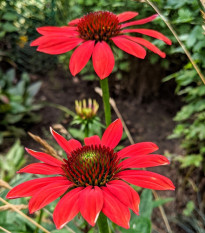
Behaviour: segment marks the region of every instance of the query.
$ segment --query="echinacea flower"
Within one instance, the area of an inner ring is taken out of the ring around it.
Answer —
[[[130,21],[132,19],[138,15],[138,13],[130,11],[115,15],[114,13],[106,11],[96,11],[98,12],[93,12],[69,22],[67,26],[60,27],[48,26],[37,28],[37,30],[42,36],[38,38],[31,43],[31,46],[38,46],[37,51],[43,52],[49,54],[60,54],[68,52],[77,47],[70,58],[69,66],[71,74],[74,76],[82,70],[88,62],[92,55],[93,68],[101,80],[108,77],[114,68],[115,60],[110,45],[115,45],[122,50],[138,58],[144,59],[146,55],[145,47],[165,59],[166,54],[157,48],[157,47],[147,40],[136,36],[129,35],[129,33],[136,33],[145,35],[164,41],[166,44],[171,45],[171,41],[169,39],[159,32],[151,29],[146,29],[142,28],[134,29],[129,27],[138,25],[142,25],[154,20],[157,16],[156,14],[140,20]],[[130,22],[123,23],[126,21]]]
[[[94,226],[101,211],[112,221],[118,225],[129,229],[130,209],[139,215],[139,207],[140,199],[138,194],[128,183],[145,188],[160,190],[174,190],[174,186],[170,179],[153,172],[136,169],[137,168],[148,167],[169,164],[168,159],[162,155],[154,154],[149,154],[159,149],[153,142],[144,142],[135,144],[127,147],[117,152],[113,150],[118,144],[121,138],[123,130],[121,121],[118,119],[108,126],[100,140],[99,136],[95,135],[84,139],[85,144],[83,147],[80,142],[74,139],[68,141],[63,137],[51,129],[51,133],[57,142],[67,154],[67,158],[61,161],[45,153],[32,150],[26,149],[28,153],[44,163],[33,163],[21,169],[18,173],[29,173],[47,175],[52,175],[52,177],[44,178],[39,178],[27,181],[15,187],[7,194],[7,198],[32,197],[29,202],[29,211],[32,213],[42,208],[58,198],[61,197],[53,213],[53,217],[56,227],[60,229],[80,212],[83,217],[90,225]]]

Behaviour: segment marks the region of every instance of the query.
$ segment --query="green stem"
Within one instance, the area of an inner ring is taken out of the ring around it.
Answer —
[[[111,110],[109,100],[110,96],[109,98],[109,91],[108,78],[104,78],[106,79],[100,80],[101,89],[102,89],[103,100],[104,108],[105,118],[106,126],[109,126],[111,122]]]
[[[87,137],[89,136],[89,125],[87,123],[84,130],[84,134],[86,138]]]
[[[107,217],[101,212],[99,216],[97,221],[99,229],[99,232],[102,233],[111,233],[111,232],[108,226]]]
[[[41,208],[40,213],[38,217],[37,223],[41,225],[41,223],[43,215],[43,208],[42,210]],[[34,233],[38,233],[38,229],[39,229],[37,226]]]

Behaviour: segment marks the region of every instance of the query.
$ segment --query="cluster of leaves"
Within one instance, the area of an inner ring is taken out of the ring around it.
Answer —
[[[170,138],[182,138],[182,146],[186,151],[187,156],[183,157],[179,156],[178,159],[181,163],[183,167],[194,166],[199,167],[204,163],[202,163],[205,153],[205,128],[204,124],[205,116],[205,107],[204,103],[205,91],[205,87],[198,76],[198,75],[190,63],[187,63],[181,70],[171,75],[163,80],[167,81],[174,78],[177,85],[176,90],[176,94],[181,96],[185,104],[184,105],[177,114],[174,119],[177,123],[173,133]],[[172,9],[175,9],[176,15],[173,21],[175,24],[179,24],[180,38],[192,54],[193,58],[203,70],[205,66],[205,62],[204,58],[205,54],[205,43],[203,31],[201,26],[202,24],[202,18],[200,15],[200,9],[196,2],[192,1],[169,1],[173,2]],[[182,48],[177,48],[174,50],[178,50]]]
[[[36,122],[40,120],[40,116],[32,112],[38,110],[43,106],[40,104],[34,104],[34,98],[41,86],[41,81],[30,84],[30,79],[27,73],[23,73],[19,81],[17,80],[16,75],[14,69],[9,69],[5,75],[1,70],[0,73],[0,124],[1,128],[0,135],[0,142],[2,142],[4,136],[19,136],[25,133],[22,127],[27,123]]]
[[[25,71],[29,71],[35,73],[42,73],[47,71],[51,69],[55,65],[56,61],[56,57],[49,56],[45,54],[36,52],[35,49],[29,46],[30,42],[37,37],[36,27],[44,26],[46,20],[49,25],[49,22],[54,25],[54,17],[52,14],[53,10],[46,1],[30,2],[23,2],[20,0],[8,1],[10,0],[2,0],[0,3],[0,16],[1,20],[0,25],[0,61],[3,61],[4,63],[8,63],[12,66],[16,67],[21,70]]]

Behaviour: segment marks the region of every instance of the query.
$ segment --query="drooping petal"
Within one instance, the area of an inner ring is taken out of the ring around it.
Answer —
[[[55,55],[65,53],[73,49],[78,45],[84,41],[82,39],[73,37],[74,38],[65,37],[58,35],[59,36],[54,35],[56,36],[43,36],[45,37],[41,39],[39,46],[37,49],[37,51],[43,52],[48,54]],[[37,43],[34,41],[32,45],[32,46]],[[38,42],[39,44],[39,39]]]
[[[30,43],[30,46],[38,46],[45,41],[46,41],[47,37],[46,39],[45,36],[42,36],[36,39]]]
[[[70,69],[71,74],[74,76],[82,70],[88,62],[93,52],[94,47],[95,43],[95,41],[91,40],[85,42],[76,49],[73,53],[70,59],[69,67]]]
[[[120,31],[123,33],[138,33],[146,35],[160,40],[164,41],[166,44],[171,45],[172,43],[170,39],[165,36],[161,33],[157,31],[150,29],[127,29]]]
[[[50,129],[53,136],[57,142],[67,154],[70,154],[72,151],[82,147],[81,143],[78,141],[74,139],[72,139],[68,141],[62,136],[56,132],[51,128]]]
[[[49,175],[60,174],[64,174],[64,173],[61,167],[54,166],[42,163],[32,163],[34,164],[27,165],[27,166],[23,168],[16,172],[19,173],[27,173],[38,174]]]
[[[117,174],[116,177],[120,178],[126,181],[127,182],[143,188],[153,189],[158,190],[174,190],[175,188],[171,180],[166,177],[153,172],[148,171],[134,170],[125,170],[127,171],[123,171]]]
[[[54,166],[59,166],[63,164],[63,162],[59,160],[48,154],[42,152],[38,152],[27,148],[24,149],[31,155],[37,159],[47,164]]]
[[[114,149],[118,144],[119,143],[123,133],[123,128],[122,123],[120,119],[118,119],[116,120],[108,126],[104,133],[102,137],[101,144],[106,146],[112,149]]]
[[[158,15],[159,14],[155,14],[146,18],[130,22],[126,23],[121,25],[121,28],[124,28],[129,26],[140,25],[145,24],[149,22],[154,20]]]
[[[106,185],[108,189],[115,197],[119,199],[119,201],[123,203],[126,206],[130,208],[137,214],[139,214],[139,207],[140,199],[138,194],[134,189],[124,182],[120,180],[115,180],[111,181]]]
[[[51,183],[60,182],[58,181],[66,180],[66,178],[62,177],[50,177],[48,178],[41,178],[30,180],[18,185],[9,191],[9,192],[6,197],[6,198],[13,199],[13,198],[26,197],[32,196],[42,188]]]
[[[89,186],[87,187],[81,191],[81,193],[79,197],[79,201],[80,211],[85,220],[91,225],[94,226],[96,222],[100,212],[102,210],[103,204],[103,194],[101,189],[97,186],[91,187],[93,186]]]
[[[66,195],[62,197],[60,201],[58,203],[53,213],[53,219],[57,229],[60,229],[77,215],[80,210],[79,201],[79,196],[80,192],[84,189],[81,187],[77,187],[79,188],[75,188],[67,193]]]
[[[94,48],[92,57],[93,65],[95,71],[100,78],[101,79],[103,79],[109,76],[112,71],[114,67],[115,62],[113,53],[110,47],[106,42],[102,41],[101,42],[97,42],[97,43]]]
[[[127,229],[129,228],[130,212],[128,208],[118,200],[115,196],[111,194],[107,188],[108,187],[102,187],[104,202],[103,206],[102,211],[109,219],[118,225]]]
[[[36,29],[41,35],[59,35],[57,34],[64,36],[62,35],[69,37],[69,34],[73,36],[73,33],[78,34],[80,34],[77,31],[77,27],[71,27],[65,26],[61,27],[51,26],[42,26],[44,27],[40,27]]]
[[[76,18],[76,19],[70,21],[68,24],[69,25],[74,26],[72,25],[77,25],[80,20],[80,18]]]
[[[101,140],[100,140],[99,136],[95,135],[90,137],[84,138],[85,145],[89,146],[92,145],[97,145],[101,144]]]
[[[53,183],[52,183],[42,188],[36,193],[34,195],[29,202],[29,212],[32,213],[42,208],[50,203],[55,200],[67,191],[73,184],[67,180],[64,180]]]
[[[120,167],[124,169],[129,168],[142,168],[153,167],[162,165],[166,165],[169,164],[169,160],[164,156],[155,154],[151,154],[149,155],[140,156],[129,158],[127,159],[122,161],[119,165]]]
[[[157,145],[151,142],[140,142],[142,143],[137,143],[124,148],[118,152],[117,151],[119,158],[121,158],[132,157],[141,155],[145,155],[153,152],[159,149]]]
[[[146,55],[146,50],[141,46],[133,41],[127,39],[122,36],[116,36],[118,37],[114,37],[110,39],[115,43],[115,45],[118,47],[122,50],[130,54],[139,58],[144,59]]]
[[[131,19],[137,16],[138,14],[138,12],[126,11],[128,12],[124,12],[117,15],[117,17],[119,21],[119,23],[130,20]]]
[[[165,56],[167,55],[163,52],[153,44],[150,42],[142,38],[135,37],[129,36],[124,36],[127,38],[136,42],[137,43],[142,45],[149,49],[151,51],[157,54],[163,58],[167,57]]]

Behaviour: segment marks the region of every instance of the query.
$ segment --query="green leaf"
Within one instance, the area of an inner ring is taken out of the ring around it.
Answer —
[[[152,204],[153,200],[152,191],[149,189],[144,189],[140,197],[141,201],[140,202],[140,216],[142,216],[148,218],[148,219],[151,218],[152,210]]]
[[[165,199],[160,198],[160,199],[153,201],[152,206],[154,208],[158,207],[165,204],[174,200],[174,198],[163,198]]]
[[[30,96],[34,97],[38,92],[39,91],[42,84],[42,82],[40,81],[38,82],[37,82],[33,84],[30,85],[27,90]]]
[[[14,21],[17,20],[18,16],[16,13],[17,12],[9,12],[5,13],[2,17],[2,19],[10,21]]]
[[[13,32],[18,31],[18,28],[16,27],[12,24],[8,22],[6,22],[3,26],[3,30],[5,30],[7,32]]]

